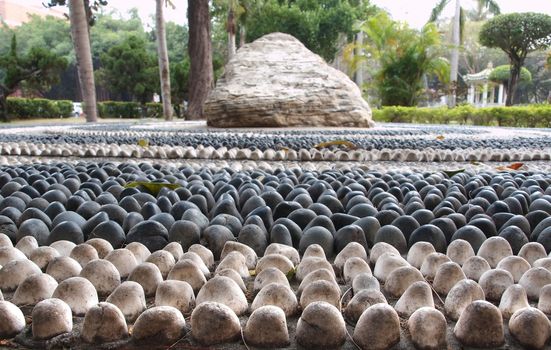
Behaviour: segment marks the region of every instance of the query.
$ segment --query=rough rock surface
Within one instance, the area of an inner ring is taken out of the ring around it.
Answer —
[[[331,67],[320,57],[312,53],[299,41],[288,34],[272,33],[244,46],[226,66],[224,75],[219,79],[217,87],[213,90],[205,104],[205,113],[208,117],[208,125],[218,127],[250,127],[259,126],[268,127],[311,126],[368,127],[373,125],[370,108],[362,98],[360,90],[345,74]]]

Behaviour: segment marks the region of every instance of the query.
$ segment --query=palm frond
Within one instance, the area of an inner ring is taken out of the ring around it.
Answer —
[[[441,15],[444,9],[450,1],[451,0],[439,0],[439,1],[436,6],[432,9],[431,14],[431,15],[428,22],[435,22]]]
[[[489,12],[495,15],[499,15],[501,12],[500,6],[498,5],[497,1],[493,0],[478,0],[481,5],[487,9],[488,9]]]

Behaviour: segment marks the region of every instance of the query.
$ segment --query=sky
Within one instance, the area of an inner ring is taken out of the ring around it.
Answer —
[[[389,11],[394,19],[408,22],[412,27],[421,28],[429,18],[431,10],[437,2],[437,0],[371,0],[372,3]],[[551,15],[551,0],[497,0],[501,8],[503,13],[516,12],[539,12],[546,13]],[[130,9],[134,7],[138,8],[139,14],[146,23],[152,24],[151,16],[155,11],[155,0],[137,0],[133,1],[125,0],[108,0],[108,8],[117,10],[124,15]],[[186,22],[186,18],[187,0],[171,0],[175,8],[166,8],[165,13],[166,20],[182,24]],[[444,16],[449,17],[453,15],[454,8],[453,4],[449,4],[444,11]],[[462,5],[466,8],[474,8],[475,4],[475,0],[462,0]],[[44,0],[20,0],[18,1],[36,4],[40,4]]]

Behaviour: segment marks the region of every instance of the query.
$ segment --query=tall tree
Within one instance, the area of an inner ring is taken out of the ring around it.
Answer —
[[[365,34],[365,50],[370,53],[370,57],[377,62],[378,69],[374,76],[375,87],[383,106],[393,105],[410,106],[416,106],[425,89],[422,77],[429,74],[437,77],[442,81],[446,81],[449,74],[448,62],[438,55],[436,48],[440,45],[440,35],[434,23],[427,23],[420,32],[410,28],[404,23],[393,21],[384,11],[362,23],[360,28]],[[369,55],[365,55],[362,59],[368,59]]]
[[[458,72],[459,60],[459,50],[462,40],[462,36],[465,19],[465,12],[461,5],[460,0],[455,0],[455,9],[454,16],[452,20],[452,48],[450,64],[450,84],[451,88],[448,97],[448,105],[453,108],[456,104],[456,96]],[[481,11],[485,9],[489,12],[495,15],[499,14],[500,10],[499,6],[495,0],[477,0],[478,9]],[[452,1],[450,0],[440,0],[432,10],[429,22],[435,22],[441,15],[446,6]]]
[[[170,77],[170,71],[168,54],[164,16],[164,6],[163,2],[167,0],[156,0],[156,34],[158,58],[159,71],[161,90],[161,94],[163,106],[163,113],[166,121],[172,120],[173,110],[172,112]]]
[[[190,75],[189,99],[187,115],[190,120],[205,119],[203,106],[214,84],[214,78],[212,58],[212,48],[210,22],[209,0],[188,0],[188,9],[189,41],[188,47],[190,58]]]
[[[551,45],[551,16],[545,14],[528,12],[530,13],[512,13],[498,16],[486,22],[483,26],[479,35],[479,39],[482,44],[488,47],[494,47],[499,48],[505,52],[508,56],[510,61],[510,76],[508,82],[506,105],[510,106],[514,103],[517,86],[520,77],[521,71],[527,56],[531,52],[537,50],[545,49]]]
[[[51,0],[46,6],[68,5],[69,9],[69,18],[71,26],[71,34],[76,57],[77,68],[84,105],[84,111],[87,122],[97,122],[97,106],[93,64],[90,43],[90,33],[89,26],[94,24],[95,18],[93,11],[97,11],[99,7],[107,4],[107,0]]]
[[[18,54],[16,36],[12,36],[10,51],[0,56],[0,119],[8,122],[7,97],[21,87],[23,83],[32,90],[44,91],[59,80],[59,75],[67,67],[67,60],[44,48],[40,47],[33,47],[24,55]]]
[[[78,74],[84,103],[83,109],[87,122],[96,122],[98,117],[93,65],[91,52],[88,22],[85,6],[83,0],[68,0],[69,4],[69,17],[71,25],[71,33],[76,57]]]

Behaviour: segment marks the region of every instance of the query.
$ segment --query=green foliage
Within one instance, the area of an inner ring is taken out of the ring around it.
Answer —
[[[86,13],[88,20],[89,26],[94,26],[96,19],[96,14],[99,10],[101,6],[106,6],[109,2],[105,0],[84,0],[84,5]],[[51,0],[44,5],[50,7],[61,6],[68,6],[68,0]]]
[[[247,23],[247,29],[250,40],[254,40],[266,34],[274,32],[282,32],[290,34],[297,38],[308,48],[328,61],[333,60],[339,48],[339,40],[342,34],[351,39],[355,31],[354,25],[357,20],[364,19],[374,10],[365,0],[366,5],[360,5],[353,1],[341,0],[321,0],[317,1],[307,0],[267,0],[260,6],[255,7],[248,16]]]
[[[121,43],[110,48],[107,53],[101,55],[101,60],[102,68],[96,74],[99,81],[112,93],[119,96],[130,96],[132,100],[140,102],[144,104],[152,99],[153,94],[159,90],[159,85],[158,64],[155,56],[147,51],[145,39],[134,36],[130,36]]]
[[[507,83],[510,78],[510,73],[511,65],[502,65],[493,69],[489,76],[489,80],[498,83]],[[520,74],[520,78],[519,82],[524,83],[530,82],[532,79],[532,75],[529,70],[524,67],[522,67]]]
[[[146,107],[146,114],[147,118],[162,118],[163,116],[163,107],[161,103],[153,103],[151,102],[146,104],[145,109]]]
[[[479,39],[482,44],[489,47],[496,47],[501,49],[509,55],[514,54],[525,57],[527,53],[535,50],[547,48],[551,43],[551,16],[540,13],[511,13],[494,17],[484,24],[480,33]]]
[[[386,13],[382,12],[362,23],[360,28],[366,35],[367,42],[365,48],[379,65],[379,69],[374,75],[374,83],[380,99],[383,106],[393,105],[410,106],[416,105],[424,91],[423,76],[429,74],[436,76],[443,82],[447,81],[449,74],[449,66],[446,60],[440,57],[436,49],[440,43],[440,36],[434,23],[426,24],[420,32],[410,28],[405,23],[393,21]]]
[[[493,126],[522,127],[551,127],[551,105],[541,104],[535,105],[512,107],[492,107],[478,108],[468,105],[459,106],[451,109],[446,107],[436,108],[425,108],[393,106],[373,110],[373,120],[381,122],[406,123],[431,124],[451,124],[449,123],[459,124]]]
[[[8,121],[7,97],[14,92],[24,84],[26,89],[33,91],[42,92],[46,90],[53,84],[59,81],[59,75],[67,67],[67,61],[63,58],[42,47],[31,47],[29,51],[25,54],[18,53],[16,36],[14,34],[11,41],[10,51],[0,56],[0,115],[4,121]]]
[[[21,119],[48,118],[66,118],[71,116],[73,111],[73,106],[71,101],[61,100],[36,99],[18,98],[7,98],[7,109],[11,119]]]
[[[137,118],[141,117],[141,108],[139,103],[135,102],[106,101],[98,103],[98,110],[100,118],[119,118],[128,119]]]

